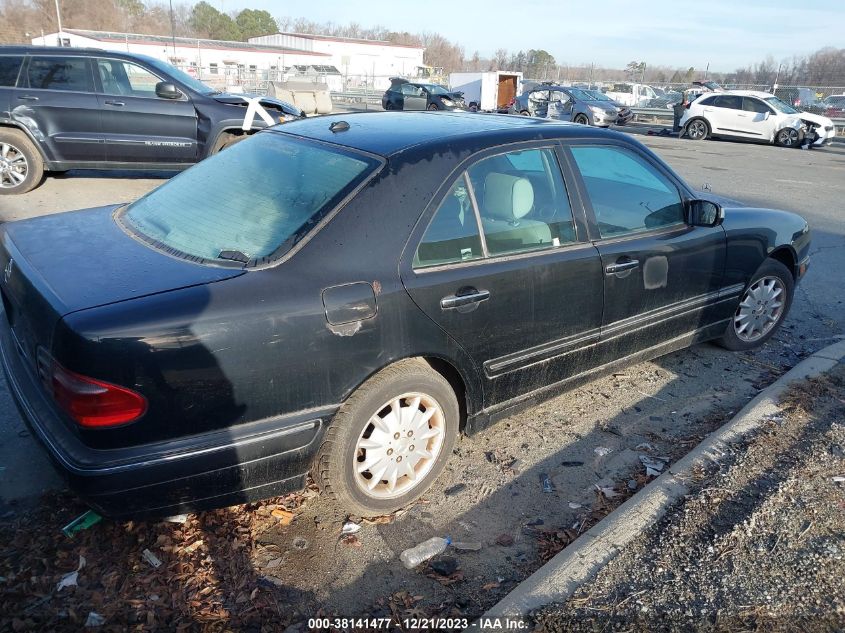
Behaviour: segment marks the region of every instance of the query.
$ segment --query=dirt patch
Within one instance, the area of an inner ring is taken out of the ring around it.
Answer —
[[[714,467],[697,472],[696,492],[671,511],[602,570],[594,580],[580,588],[565,604],[545,608],[534,615],[537,631],[661,630],[764,631],[841,631],[845,626],[845,585],[842,574],[845,557],[845,483],[835,479],[845,475],[845,366],[840,366],[828,376],[806,382],[788,392],[781,402],[782,413],[767,420],[763,428],[744,444],[735,447]]]

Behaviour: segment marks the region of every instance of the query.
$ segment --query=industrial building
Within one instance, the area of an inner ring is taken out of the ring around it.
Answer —
[[[386,89],[391,75],[415,75],[423,65],[423,48],[396,44],[384,41],[329,37],[294,33],[280,33],[251,39],[247,42],[229,41],[72,29],[32,38],[33,45],[101,48],[143,54],[168,62],[212,85],[231,87],[249,85],[263,81],[311,80],[326,83],[333,92],[364,85]]]

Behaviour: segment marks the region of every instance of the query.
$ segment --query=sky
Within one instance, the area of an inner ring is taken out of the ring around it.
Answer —
[[[725,72],[759,62],[771,54],[776,61],[813,52],[823,46],[845,47],[845,39],[840,0],[768,0],[707,0],[698,2],[659,0],[577,0],[415,0],[321,0],[303,3],[288,3],[275,0],[209,0],[213,5],[228,12],[246,8],[265,9],[275,17],[284,15],[340,24],[355,22],[364,27],[381,25],[395,31],[436,32],[463,45],[468,58],[477,50],[482,57],[491,57],[496,49],[518,50],[545,49],[561,64],[624,67],[629,61],[643,61],[651,65],[704,69],[709,62],[711,70]]]

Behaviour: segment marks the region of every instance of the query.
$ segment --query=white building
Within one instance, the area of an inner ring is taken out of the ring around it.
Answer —
[[[86,47],[144,54],[170,63],[213,85],[238,85],[255,81],[304,79],[325,82],[333,92],[342,90],[347,76],[351,85],[374,85],[383,88],[389,85],[388,77],[392,75],[412,75],[422,63],[424,49],[378,41],[284,33],[252,39],[248,42],[228,41],[71,29],[64,30],[32,39],[32,45]]]
[[[277,46],[323,54],[331,56],[328,64],[337,67],[345,77],[375,77],[378,88],[389,86],[388,76],[415,76],[423,63],[424,48],[415,46],[396,44],[387,41],[334,37],[296,33],[276,33],[278,34],[249,38],[250,44]]]

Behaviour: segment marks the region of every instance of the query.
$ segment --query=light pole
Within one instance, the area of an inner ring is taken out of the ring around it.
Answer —
[[[59,4],[59,0],[55,0],[55,4],[57,17],[58,28],[57,41],[58,46],[62,46],[61,39],[61,35],[63,30],[60,12]]]
[[[171,25],[172,43],[174,58],[176,54],[175,26],[175,20],[173,8],[172,0],[170,0],[170,17]]]

